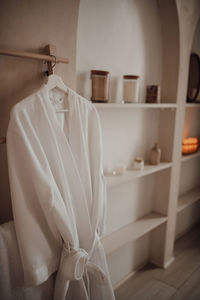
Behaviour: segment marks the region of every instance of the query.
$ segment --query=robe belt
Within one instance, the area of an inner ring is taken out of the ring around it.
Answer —
[[[100,241],[98,235],[96,234],[92,249],[91,250],[89,254],[83,249],[81,248],[77,249],[77,250],[68,245],[66,248],[66,245],[63,246],[61,262],[61,272],[63,277],[67,280],[78,280],[82,279],[85,274],[88,282],[88,275],[91,275],[93,279],[94,279],[99,283],[105,285],[103,284],[108,284],[108,279],[106,275],[102,269],[100,267],[93,263],[89,261],[96,247]]]

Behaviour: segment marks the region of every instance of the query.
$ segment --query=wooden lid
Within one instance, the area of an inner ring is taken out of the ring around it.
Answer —
[[[133,79],[131,80],[136,79],[137,79],[140,77],[137,75],[124,75],[123,78],[126,79]]]
[[[91,75],[107,75],[110,73],[108,71],[98,70],[91,70]]]

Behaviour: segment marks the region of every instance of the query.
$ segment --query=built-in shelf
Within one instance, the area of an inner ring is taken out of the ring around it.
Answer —
[[[153,165],[145,165],[143,169],[144,170],[130,170],[126,171],[123,175],[107,175],[105,176],[106,182],[106,184],[108,188],[114,186],[133,180],[137,178],[152,174],[153,173],[161,171],[171,167],[173,163],[169,162],[161,162],[160,164],[155,166]]]
[[[200,103],[187,103],[185,104],[186,108],[200,108]]]
[[[162,224],[167,221],[167,217],[157,213],[151,213],[136,221],[123,227],[115,232],[103,238],[102,241],[105,251],[106,255],[108,255],[120,248],[124,245],[141,237]]]
[[[98,108],[148,108],[153,109],[151,108],[158,109],[174,109],[178,106],[176,104],[172,103],[137,103],[124,103],[126,104],[120,103],[95,103],[95,106]]]
[[[198,188],[191,189],[190,191],[189,191],[185,193],[179,197],[178,202],[177,212],[179,212],[191,205],[195,202],[199,200],[200,198],[200,187]]]
[[[192,154],[182,156],[182,162],[183,162],[193,159],[197,157],[200,157],[200,149],[199,151]]]

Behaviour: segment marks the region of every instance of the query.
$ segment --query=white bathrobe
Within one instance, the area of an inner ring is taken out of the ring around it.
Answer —
[[[16,232],[23,266],[25,285],[30,286],[38,285],[46,281],[53,272],[57,271],[54,299],[59,300],[69,299],[80,300],[107,300],[114,299],[113,292],[110,281],[103,247],[99,238],[104,233],[106,205],[106,195],[102,163],[102,145],[100,124],[98,115],[94,106],[88,101],[69,89],[65,97],[69,106],[69,113],[55,113],[59,103],[51,100],[58,98],[56,91],[52,91],[51,99],[47,88],[44,84],[40,90],[17,104],[12,110],[7,135],[7,146],[9,173],[12,202]]]

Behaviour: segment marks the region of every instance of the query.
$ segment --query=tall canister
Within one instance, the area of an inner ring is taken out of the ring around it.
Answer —
[[[123,78],[123,101],[129,103],[137,103],[139,100],[139,76],[135,75],[124,75]]]
[[[91,98],[92,102],[108,102],[109,96],[109,77],[110,73],[108,71],[96,70],[91,70],[92,89],[92,94]]]

